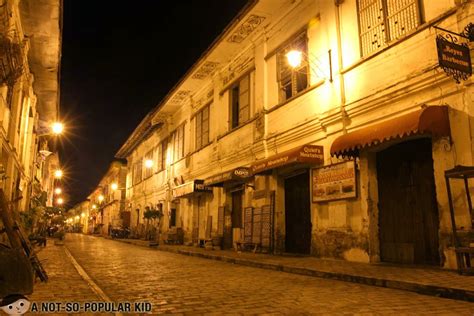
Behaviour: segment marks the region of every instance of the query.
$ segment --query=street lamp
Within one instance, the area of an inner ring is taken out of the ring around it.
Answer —
[[[117,191],[118,187],[117,183],[112,183],[111,185],[111,189],[115,191],[116,189]]]
[[[62,193],[62,189],[58,187],[59,188],[55,188],[54,192],[56,192],[54,193],[58,195]]]
[[[62,205],[64,202],[63,198],[58,198],[57,200],[57,204],[60,205]]]
[[[315,75],[323,79],[329,78],[329,80],[331,83],[333,79],[332,70],[332,54],[330,49],[328,52],[328,63],[323,63],[321,59],[323,56],[316,56],[307,52],[302,51],[297,49],[293,49],[288,52],[285,55],[289,66],[295,70],[302,66],[303,61],[308,63],[308,65]]]
[[[55,170],[54,174],[55,178],[59,179],[62,178],[63,174],[63,171],[60,169],[56,169],[58,170]]]
[[[97,205],[93,204],[92,207],[92,209],[96,209],[97,207]]]
[[[54,135],[58,135],[62,133],[64,129],[64,125],[62,123],[58,122],[54,122],[51,126],[51,130]]]
[[[101,202],[104,200],[104,196],[103,195],[99,195],[98,197],[98,201]]]

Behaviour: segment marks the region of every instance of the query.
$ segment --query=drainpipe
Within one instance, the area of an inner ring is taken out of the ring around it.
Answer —
[[[338,63],[339,80],[340,94],[340,109],[342,121],[343,133],[347,133],[346,129],[347,115],[345,108],[346,100],[345,91],[344,76],[342,72],[343,66],[343,61],[342,52],[343,54],[342,45],[341,34],[340,11],[340,6],[345,0],[335,0],[335,9],[336,27],[337,41]]]

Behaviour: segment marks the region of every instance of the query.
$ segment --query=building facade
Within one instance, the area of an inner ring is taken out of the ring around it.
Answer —
[[[444,36],[446,30],[460,34],[472,20],[474,5],[471,1],[447,0],[436,1],[418,0],[373,1],[368,0],[320,1],[311,0],[285,1],[261,0],[247,5],[162,101],[143,120],[115,156],[127,160],[126,198],[131,227],[138,228],[146,222],[143,216],[146,208],[163,210],[159,238],[167,240],[169,231],[182,230],[185,244],[203,245],[209,242],[224,248],[250,247],[274,253],[295,253],[365,262],[388,262],[426,264],[454,267],[455,263],[444,171],[458,165],[473,165],[474,112],[472,80],[469,76],[457,82],[439,66],[436,36]],[[455,186],[456,222],[466,244],[472,228],[471,218],[462,186]],[[472,46],[465,38],[459,38],[471,54]]]
[[[50,125],[58,120],[59,110],[59,70],[61,50],[62,15],[61,2],[57,0],[46,1],[12,0],[1,0],[0,5],[0,146],[0,187],[5,193],[7,200],[12,201],[15,211],[29,210],[32,197],[38,196],[46,190],[49,198],[48,204],[52,205],[52,175],[49,170],[59,164],[51,136]]]
[[[111,228],[118,228],[124,226],[130,227],[129,220],[129,214],[125,213],[125,184],[127,171],[125,162],[120,159],[114,159],[106,173],[103,177],[95,190],[88,197],[89,202],[84,206],[88,208],[87,214],[88,222],[86,232],[91,233],[100,234],[104,236],[110,235]]]

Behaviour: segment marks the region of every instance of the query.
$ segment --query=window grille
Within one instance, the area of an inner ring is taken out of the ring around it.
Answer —
[[[361,50],[362,56],[366,56],[375,51],[383,47],[387,46],[390,42],[400,38],[410,31],[420,25],[420,10],[418,0],[358,0],[358,10],[360,34]]]

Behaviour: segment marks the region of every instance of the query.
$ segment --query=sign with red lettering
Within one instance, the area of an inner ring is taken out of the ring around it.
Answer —
[[[319,168],[312,168],[312,202],[319,202],[342,199],[351,198],[356,197],[356,171],[355,160],[334,164]]]
[[[458,84],[460,79],[467,80],[468,77],[472,75],[472,67],[470,55],[470,50],[466,43],[457,43],[450,41],[443,36],[439,35],[436,39],[438,54],[438,58],[440,67],[449,75],[453,76],[453,77]]]

